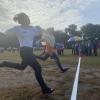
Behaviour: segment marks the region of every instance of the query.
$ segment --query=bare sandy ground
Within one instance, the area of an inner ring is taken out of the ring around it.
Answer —
[[[54,65],[48,65],[50,66],[45,66],[41,69],[43,69],[43,76],[45,80],[49,86],[55,89],[55,92],[52,94],[48,96],[44,96],[41,92],[40,88],[36,80],[35,79],[34,75],[34,71],[29,67],[23,71],[19,71],[14,69],[6,68],[0,68],[0,100],[70,100],[71,92],[76,70],[76,64],[75,66],[67,65],[71,68],[66,72],[64,73],[60,73],[59,69]],[[100,100],[100,70],[99,66],[98,69],[94,67],[84,66],[86,67],[81,67],[80,76],[78,92],[78,100]]]

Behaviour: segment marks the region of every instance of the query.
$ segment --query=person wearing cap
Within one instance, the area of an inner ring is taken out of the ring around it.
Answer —
[[[19,25],[7,30],[6,33],[12,33],[16,35],[19,41],[20,47],[20,55],[22,59],[21,64],[17,63],[15,63],[7,61],[3,61],[0,65],[0,67],[7,67],[14,68],[20,70],[24,70],[29,64],[35,72],[35,75],[36,79],[38,82],[40,86],[43,93],[46,94],[46,93],[49,94],[53,92],[54,90],[47,86],[47,85],[44,81],[43,76],[42,78],[42,73],[41,66],[36,59],[33,53],[33,42],[35,37],[38,33],[37,29],[35,29],[37,28],[30,25],[30,20],[28,16],[29,15],[27,15],[24,13],[18,13],[20,14],[16,14],[13,19],[13,20],[19,24]]]

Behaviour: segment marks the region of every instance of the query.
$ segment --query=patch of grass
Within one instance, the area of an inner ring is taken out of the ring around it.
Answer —
[[[66,49],[63,56],[59,56],[59,57],[61,61],[61,63],[65,63],[71,65],[76,65],[78,61],[78,56],[77,55],[73,55],[71,54],[71,50],[68,49],[67,51]],[[85,66],[96,66],[94,67],[100,66],[100,56],[83,56],[82,59],[82,64],[80,65]],[[14,61],[20,62],[21,60],[19,53],[19,52],[14,53],[8,52],[4,52],[6,53],[1,53],[0,56],[0,60],[6,60],[6,59]],[[47,59],[45,62],[40,60],[37,60],[43,65],[50,65],[51,63],[51,65],[55,63],[50,59]],[[40,53],[39,49],[38,51],[35,51],[35,54],[40,54]]]

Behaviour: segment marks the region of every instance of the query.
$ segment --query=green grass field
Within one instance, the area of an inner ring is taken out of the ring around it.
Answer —
[[[99,53],[98,56],[83,56],[82,60],[82,64],[80,65],[85,66],[91,66],[91,65],[96,67],[100,66],[100,51],[98,50]],[[65,55],[61,56],[60,57],[61,62],[65,63],[65,62],[72,65],[78,64],[77,63],[78,56],[77,55],[73,55],[71,54],[71,50],[65,50],[64,54]],[[10,60],[19,62],[21,60],[18,52],[14,53],[6,52],[2,54],[0,54],[0,60]],[[46,64],[50,63],[49,64],[52,62],[49,60],[48,60],[44,63],[41,62],[43,65]],[[35,51],[35,54],[40,54],[40,51]]]
[[[45,96],[41,94],[41,91],[35,79],[33,72],[30,67],[24,70],[26,71],[18,71],[13,69],[7,68],[0,68],[0,100],[70,100],[71,92],[74,79],[76,70],[76,68],[78,61],[78,56],[74,55],[71,54],[71,50],[65,50],[65,52],[63,56],[60,56],[61,63],[63,64],[67,64],[68,67],[70,67],[69,71],[61,74],[58,68],[54,62],[50,59],[49,59],[46,61],[45,62],[38,60],[39,62],[42,66],[42,73],[44,78],[48,85],[49,85],[56,90],[55,91],[52,95],[48,96]],[[78,100],[100,100],[100,51],[99,54],[97,57],[93,56],[88,57],[84,56],[82,58],[80,73],[79,87],[78,90]],[[10,60],[14,62],[20,62],[21,60],[18,52],[14,53],[6,52],[1,54],[0,55],[0,60]],[[39,54],[41,52],[39,51],[35,51],[35,54]]]

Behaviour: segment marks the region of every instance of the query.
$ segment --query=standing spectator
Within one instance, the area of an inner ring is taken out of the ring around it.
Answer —
[[[90,39],[87,44],[88,54],[90,57],[92,54],[92,44]]]
[[[93,52],[96,57],[97,55],[97,41],[95,39],[93,42]]]
[[[75,54],[78,55],[79,55],[79,43],[77,41],[75,44]]]
[[[75,41],[71,43],[73,44],[71,45],[72,47],[72,54],[75,54]]]
[[[57,51],[58,55],[63,55],[64,53],[64,44],[60,43],[57,43],[56,46]]]
[[[98,46],[99,51],[100,49],[100,41],[99,39]]]
[[[0,53],[3,53],[4,52],[4,48],[2,47],[0,47]]]

